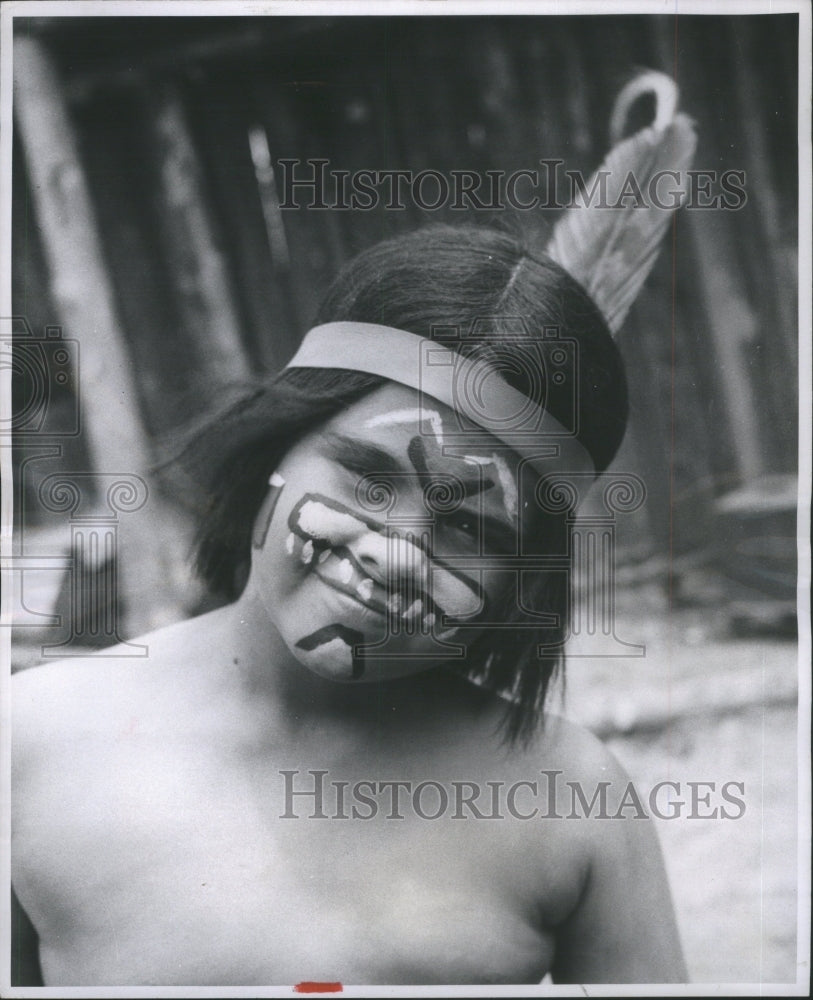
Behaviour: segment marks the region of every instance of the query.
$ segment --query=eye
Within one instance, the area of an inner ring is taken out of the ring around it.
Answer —
[[[348,456],[339,456],[337,459],[338,464],[346,471],[356,476],[362,477],[370,474],[371,470],[368,463]]]
[[[459,514],[448,518],[449,527],[470,539],[476,540],[479,536],[479,523],[477,519],[471,515]]]

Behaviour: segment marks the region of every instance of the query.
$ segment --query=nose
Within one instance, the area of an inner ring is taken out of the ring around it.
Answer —
[[[428,535],[406,530],[401,532],[390,530],[384,533],[369,530],[356,537],[348,546],[356,559],[374,580],[391,591],[413,589],[417,592],[427,590],[429,578]]]

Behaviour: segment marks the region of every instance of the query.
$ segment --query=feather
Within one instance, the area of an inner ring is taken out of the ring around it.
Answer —
[[[697,143],[693,121],[684,114],[675,114],[678,93],[673,81],[663,74],[650,72],[632,81],[619,95],[613,115],[611,135],[621,135],[628,108],[645,92],[654,92],[656,99],[655,123],[616,144],[583,189],[578,190],[572,204],[557,221],[546,252],[582,284],[604,316],[612,333],[617,331],[656,260],[659,247],[674,211],[685,201],[687,177]]]

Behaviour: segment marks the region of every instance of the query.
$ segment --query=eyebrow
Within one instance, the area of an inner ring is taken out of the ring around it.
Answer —
[[[362,471],[372,473],[396,473],[404,471],[404,466],[391,453],[368,442],[343,435],[335,432],[325,431],[322,436],[334,451],[336,459],[342,464],[349,465],[353,471]]]
[[[324,431],[322,437],[334,451],[334,456],[339,463],[349,466],[352,471],[362,471],[366,473],[404,473],[406,467],[389,452],[369,442],[331,431]],[[517,543],[516,526],[486,513],[477,507],[469,506],[468,511],[480,520],[484,533],[491,541],[490,547],[496,544],[499,552],[511,554],[516,550]],[[421,454],[416,469],[413,473],[423,484],[432,477],[422,460]],[[480,480],[463,483],[468,487],[466,500],[480,492]],[[414,457],[410,454],[410,458],[414,465]],[[438,519],[443,520],[444,515],[440,514]]]

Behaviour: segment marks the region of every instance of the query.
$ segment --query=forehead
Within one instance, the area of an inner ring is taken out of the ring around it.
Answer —
[[[422,437],[431,453],[442,448],[449,434],[453,434],[456,452],[465,451],[475,455],[489,455],[500,443],[493,439],[493,444],[483,444],[484,434],[480,432],[470,446],[460,435],[460,426],[455,413],[451,407],[408,387],[388,382],[337,414],[326,425],[327,430],[363,438],[399,452],[406,452],[412,439],[417,436]]]
[[[514,523],[518,513],[518,457],[490,435],[480,431],[468,441],[452,408],[405,386],[389,383],[365,397],[329,422],[324,430],[364,443],[370,443],[392,455],[408,469],[414,469],[420,476],[441,477],[451,473],[459,477],[468,496],[468,504],[475,502],[485,510],[494,509]]]

